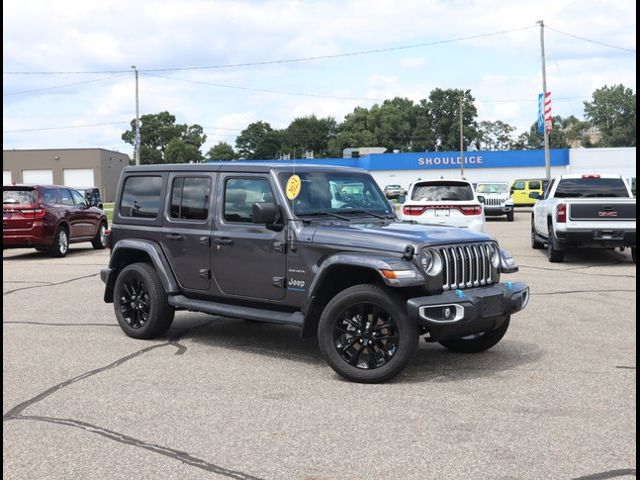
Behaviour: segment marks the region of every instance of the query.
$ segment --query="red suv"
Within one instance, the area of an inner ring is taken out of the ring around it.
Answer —
[[[35,185],[15,185],[11,186],[3,186],[3,249],[33,247],[40,251],[48,251],[53,257],[62,257],[66,255],[70,243],[90,241],[95,249],[105,249],[107,219],[103,210],[89,205],[84,197],[77,191],[63,186]]]

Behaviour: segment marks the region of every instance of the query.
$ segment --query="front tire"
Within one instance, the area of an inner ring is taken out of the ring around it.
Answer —
[[[510,323],[510,317],[508,317],[501,326],[496,329],[469,336],[451,340],[440,341],[439,343],[449,350],[459,353],[481,353],[495,346],[505,335]]]
[[[69,235],[67,230],[63,227],[59,227],[55,234],[53,243],[49,250],[49,254],[53,257],[57,257],[58,258],[66,256],[69,246]]]
[[[121,270],[116,279],[114,287],[114,308],[118,322],[125,333],[130,337],[142,339],[151,339],[163,335],[170,328],[176,308],[168,304],[167,295],[162,285],[159,277],[154,267],[146,263],[134,263]]]
[[[514,214],[513,210],[507,213],[507,221],[509,222],[513,222],[514,220]]]
[[[318,332],[319,347],[322,355],[334,371],[348,380],[361,383],[379,383],[390,379],[402,371],[411,359],[418,343],[418,334],[417,325],[409,320],[402,300],[394,294],[374,285],[356,285],[337,294],[326,306],[319,321]]]

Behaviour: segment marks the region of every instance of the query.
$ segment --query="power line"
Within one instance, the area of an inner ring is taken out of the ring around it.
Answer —
[[[9,96],[27,94],[34,93],[51,90],[92,83],[98,82],[110,79],[122,77],[124,75],[111,75],[113,76],[104,77],[85,81],[66,84],[27,90],[18,91],[14,92],[3,93],[3,96]]]
[[[356,51],[333,54],[294,58],[229,64],[224,64],[201,66],[171,67],[150,69],[140,69],[137,71],[146,73],[176,71],[220,69],[294,63],[367,55],[426,47],[469,40],[479,39],[521,31],[534,28],[535,25],[528,26],[480,34],[471,35],[421,43],[367,50]],[[13,75],[53,75],[76,74],[109,74],[128,73],[130,70],[103,70],[101,71],[6,71],[2,74]]]
[[[249,87],[200,81],[174,77],[169,77],[161,75],[145,73],[145,75],[149,77],[153,77],[196,84],[211,86],[222,88],[233,89],[263,93],[283,95],[298,96],[320,98],[344,100],[369,101],[384,101],[384,98],[351,97],[349,96],[338,96],[322,94],[301,92],[284,91]]]
[[[614,45],[599,41],[580,36],[566,32],[545,25],[546,28],[557,33],[576,39],[595,44],[611,48],[630,52],[635,53],[636,49],[627,48]]]
[[[31,132],[66,129],[83,128],[102,126],[116,125],[129,124],[131,121],[122,121],[118,122],[98,123],[91,124],[71,125],[65,126],[49,127],[28,129],[8,130],[3,130],[3,133],[10,133]]]

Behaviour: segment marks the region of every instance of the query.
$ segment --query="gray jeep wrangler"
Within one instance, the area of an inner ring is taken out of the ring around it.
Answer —
[[[388,380],[400,372],[410,360],[421,335],[456,352],[483,352],[498,343],[507,331],[511,315],[527,306],[530,291],[525,283],[500,282],[501,274],[517,271],[513,258],[490,237],[458,228],[427,226],[398,221],[390,204],[370,174],[360,169],[286,164],[233,162],[192,165],[157,165],[126,168],[121,176],[108,243],[111,249],[110,264],[100,272],[106,286],[104,300],[113,303],[118,322],[128,336],[147,339],[161,336],[169,329],[176,309],[300,327],[302,337],[317,336],[321,353],[335,372],[352,381],[373,383]]]

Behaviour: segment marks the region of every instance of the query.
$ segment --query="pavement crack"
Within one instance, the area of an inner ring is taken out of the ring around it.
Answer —
[[[558,268],[544,267],[520,264],[519,266],[525,268],[555,272],[570,273],[578,275],[598,277],[604,277],[627,278],[636,278],[636,275],[613,274],[597,273],[590,273],[578,271],[576,270],[590,268],[601,266],[612,266],[610,265],[594,265],[564,269]],[[611,264],[614,265],[619,265],[617,264]]]
[[[622,292],[636,292],[636,289],[593,289],[589,290],[572,290],[549,292],[532,292],[531,294],[532,296],[543,295],[563,295],[567,294],[588,293],[599,293]]]
[[[128,435],[85,422],[72,419],[58,418],[42,416],[19,416],[13,418],[17,420],[24,420],[44,422],[65,426],[78,429],[105,437],[116,442],[144,449],[179,461],[202,470],[238,480],[263,480],[258,477],[253,476],[242,472],[222,467],[193,456],[186,452],[137,439]]]
[[[27,321],[3,321],[3,324],[14,324],[21,325],[19,324],[30,325],[44,326],[65,327],[84,326],[107,327],[116,327],[120,326],[116,324],[98,323],[65,323],[49,322]]]
[[[26,287],[23,287],[3,292],[3,296],[6,296],[12,293],[25,290],[39,288],[54,286],[68,283],[88,278],[94,277],[99,275],[99,272],[93,274],[77,277],[76,277],[59,282],[49,283],[38,285],[34,285]]]
[[[610,479],[618,477],[627,476],[636,476],[636,470],[631,468],[623,469],[613,470],[577,477],[573,480],[603,480]]]

